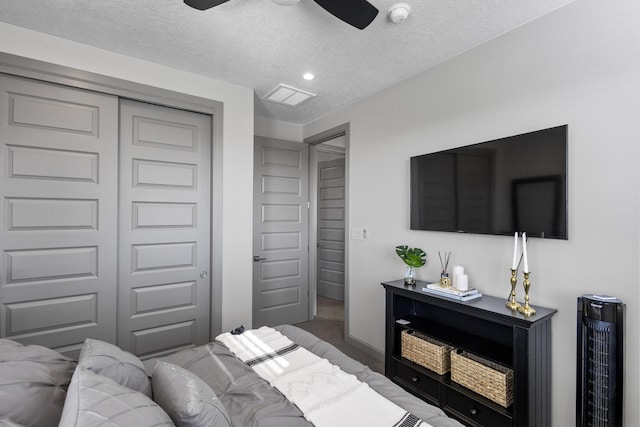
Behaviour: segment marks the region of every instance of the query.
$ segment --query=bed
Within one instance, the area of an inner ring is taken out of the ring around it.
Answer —
[[[314,426],[304,418],[300,410],[250,368],[219,342],[212,342],[207,345],[179,352],[162,359],[166,361],[188,369],[206,382],[212,388],[227,410],[234,426]],[[367,384],[378,393],[434,427],[461,427],[460,423],[446,416],[442,410],[426,403],[407,392],[382,375],[349,357],[330,344],[318,338],[313,334],[291,325],[282,325],[274,328],[298,345],[327,360],[349,374],[355,375],[357,379]]]
[[[304,405],[292,402],[260,375],[260,370],[242,360],[227,347],[218,341],[176,352],[158,360],[150,377],[139,359],[113,345],[96,340],[87,339],[77,362],[48,349],[38,346],[24,346],[9,340],[0,340],[0,426],[75,426],[94,425],[117,426],[214,426],[265,427],[314,426],[308,413],[303,415]],[[390,405],[396,406],[412,416],[395,425],[407,426],[460,427],[460,423],[446,416],[443,411],[411,395],[382,375],[371,370],[310,333],[291,325],[282,325],[272,329],[295,347],[319,359],[318,364],[330,366],[352,380],[356,379]],[[332,425],[363,425],[351,421]],[[317,384],[319,390],[325,390],[326,384]],[[363,410],[359,406],[354,413]]]

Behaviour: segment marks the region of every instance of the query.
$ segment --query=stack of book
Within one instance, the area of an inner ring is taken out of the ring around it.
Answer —
[[[467,290],[462,291],[452,287],[449,288],[441,287],[439,283],[432,283],[422,288],[422,291],[429,294],[445,297],[460,301],[468,301],[476,299],[481,297],[482,295],[477,289],[471,288]]]

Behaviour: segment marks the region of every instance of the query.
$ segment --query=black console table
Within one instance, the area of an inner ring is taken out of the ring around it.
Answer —
[[[545,427],[551,425],[551,318],[556,310],[536,306],[536,314],[528,318],[505,307],[506,299],[484,295],[478,299],[466,302],[461,302],[424,293],[420,290],[428,283],[418,281],[416,285],[405,285],[403,280],[383,282],[386,296],[385,374],[394,382],[426,401],[440,407],[450,416],[469,426],[509,427]],[[505,408],[474,392],[452,381],[449,373],[440,375],[401,357],[401,332],[406,329],[415,330],[452,346],[506,366],[513,370],[514,401],[511,405]],[[401,319],[411,322],[404,325],[396,322]]]

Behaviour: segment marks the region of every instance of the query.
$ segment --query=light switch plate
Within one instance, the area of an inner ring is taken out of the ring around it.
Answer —
[[[351,232],[351,236],[352,240],[365,240],[366,236],[366,229],[365,229],[361,227],[352,227]]]

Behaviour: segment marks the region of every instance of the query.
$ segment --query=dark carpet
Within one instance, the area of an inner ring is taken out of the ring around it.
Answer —
[[[312,333],[321,339],[328,342],[336,347],[344,353],[356,360],[368,366],[375,371],[384,374],[384,363],[378,360],[373,356],[354,347],[345,342],[344,333],[344,302],[318,296],[318,305],[317,314],[313,320],[300,323],[295,325],[300,328]]]

